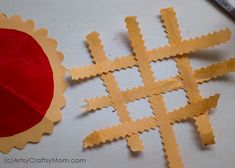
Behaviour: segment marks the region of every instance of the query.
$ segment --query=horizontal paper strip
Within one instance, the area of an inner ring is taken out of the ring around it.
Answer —
[[[187,53],[193,52],[197,50],[201,50],[210,47],[224,43],[230,39],[231,37],[231,32],[229,29],[225,29],[217,32],[211,33],[207,35],[203,35],[203,36],[182,41],[181,42],[174,45],[167,45],[163,47],[157,48],[150,51],[147,51],[149,57],[148,58],[149,62],[154,61],[156,61],[175,56],[181,55]],[[112,61],[105,61],[95,64],[93,64],[86,66],[75,68],[71,68],[70,70],[70,74],[72,78],[72,79],[76,80],[80,79],[87,78],[103,74],[103,73],[112,72],[116,70],[124,69],[136,65],[136,61],[132,55],[128,55],[130,56],[126,56],[120,57]]]
[[[123,96],[126,103],[134,101],[139,99],[144,98],[149,95],[151,95],[169,92],[175,90],[182,88],[182,81],[179,76],[179,75],[176,76],[166,80],[160,81],[155,82],[155,83],[151,88],[147,88],[143,86],[136,87],[128,90],[122,91]],[[204,68],[198,69],[194,71],[194,75],[197,80],[198,83],[207,82],[212,79],[223,75],[230,72],[234,72],[235,70],[235,58],[231,58],[231,59],[218,63],[209,66]],[[84,108],[84,111],[91,111],[104,108],[105,107],[111,106],[111,101],[109,97],[107,96],[101,96],[95,98],[87,99],[85,100],[87,104]]]
[[[110,142],[114,140],[114,139],[118,139],[123,138],[132,134],[141,133],[145,131],[149,131],[150,129],[154,129],[159,126],[158,125],[158,119],[154,117],[146,117],[148,118],[140,119],[135,121],[127,122],[117,125],[114,126],[110,128],[100,129],[102,130],[95,131],[87,136],[84,140],[84,147],[86,148],[101,144],[101,143]],[[193,118],[194,116],[198,116],[216,107],[219,98],[219,94],[215,94],[214,96],[211,96],[195,103],[189,104],[184,107],[178,109],[168,113],[168,116],[172,124],[176,122],[180,122],[189,118]]]

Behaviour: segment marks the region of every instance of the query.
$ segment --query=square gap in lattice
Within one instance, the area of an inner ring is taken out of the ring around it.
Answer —
[[[176,91],[168,92],[167,93],[163,95],[165,104],[166,107],[168,112],[172,112],[174,110],[184,106],[187,104],[187,100],[185,91],[181,89],[181,90]]]
[[[89,115],[87,116],[88,120],[84,125],[86,125],[90,131],[96,129],[100,129],[113,126],[114,125],[116,125],[120,123],[119,119],[114,108],[110,106],[106,108],[104,108],[99,110],[99,109],[91,115]]]
[[[85,92],[80,94],[84,94],[86,95],[85,99],[87,99],[95,97],[104,95],[108,95],[108,94],[104,85],[103,86],[103,81],[98,77],[97,77],[85,82],[80,85],[83,85],[84,83],[84,90],[83,88],[82,92]]]
[[[151,116],[153,115],[152,110],[149,103],[147,98],[143,99],[137,100],[136,101],[128,103],[128,109],[130,116],[133,120],[140,119]]]
[[[116,78],[116,80],[121,90],[124,90],[128,89],[142,85],[143,85],[142,82],[142,78],[141,80],[140,74],[137,67],[131,67],[133,68],[129,68],[124,70],[116,71],[113,73]]]
[[[152,69],[154,73],[156,79],[158,80],[162,80],[167,79],[178,74],[177,69],[175,61],[170,59],[166,59],[168,60],[165,60],[154,62],[151,63]]]

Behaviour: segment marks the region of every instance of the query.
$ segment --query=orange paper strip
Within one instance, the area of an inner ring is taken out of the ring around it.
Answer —
[[[185,40],[181,42],[176,45],[167,45],[163,47],[157,48],[150,51],[147,51],[148,55],[148,60],[149,62],[156,61],[187,53],[193,52],[197,50],[205,49],[209,47],[214,47],[212,46],[218,45],[227,41],[231,38],[231,33],[229,29],[225,29],[217,32],[211,33],[207,35],[205,35],[187,40]],[[136,62],[133,56],[129,55],[130,56],[122,56],[112,61],[103,61],[94,65],[90,65],[76,68],[71,68],[70,70],[70,74],[72,78],[77,80],[91,77],[103,74],[103,73],[112,72],[116,70],[125,69],[132,66],[136,65]]]
[[[170,168],[181,168],[183,167],[183,163],[181,159],[180,154],[172,126],[171,127],[170,121],[167,115],[167,111],[165,107],[164,101],[162,95],[155,95],[147,97],[153,111],[153,115],[158,116],[158,121],[159,131],[161,136],[164,149],[167,160]],[[128,30],[128,35],[131,42],[131,45],[133,48],[134,55],[137,62],[138,68],[140,72],[141,76],[143,80],[144,86],[149,87],[150,87],[154,84],[155,80],[153,72],[151,69],[151,65],[148,62],[148,54],[146,50],[140,29],[138,26],[138,22],[136,21],[136,17],[128,17],[124,20],[126,21],[126,26]]]
[[[125,103],[131,102],[139,99],[144,98],[148,95],[150,96],[173,91],[173,90],[177,90],[183,87],[182,81],[179,75],[176,76],[166,80],[160,81],[155,81],[155,82],[151,87],[147,88],[143,86],[141,86],[126,90],[121,92],[125,101]],[[212,79],[215,78],[219,77],[227,73],[235,71],[235,58],[230,58],[232,59],[226,60],[226,61],[214,64],[207,67],[198,69],[193,72],[196,79],[196,82],[200,84],[200,83],[207,82]],[[112,105],[110,98],[107,96],[101,96],[99,97],[87,99],[85,100],[87,104],[85,105],[84,110],[85,111],[93,111],[95,110],[104,108]]]
[[[109,73],[100,75],[103,81],[107,91],[108,91],[110,99],[111,99],[112,105],[116,110],[119,117],[120,122],[132,121],[128,114],[127,107],[123,99],[123,97],[114,76],[109,72]],[[87,36],[87,41],[91,54],[93,57],[93,59],[96,63],[108,60],[103,48],[101,41],[99,38],[99,34],[95,32],[93,32]],[[137,134],[134,134],[129,137],[126,138],[129,146],[131,150],[135,152],[144,150],[143,149],[143,144]]]
[[[92,147],[95,145],[99,145],[108,141],[110,142],[114,140],[114,139],[118,139],[123,138],[130,135],[134,133],[141,133],[145,131],[149,131],[150,129],[154,129],[159,126],[158,125],[158,118],[152,117],[149,117],[141,119],[135,121],[127,122],[107,128],[96,131],[93,132],[86,137],[84,139],[84,146],[85,148]],[[215,95],[197,102],[196,103],[188,104],[184,107],[182,107],[178,109],[168,113],[168,117],[170,120],[171,124],[192,118],[195,116],[198,116],[205,113],[209,110],[216,107],[218,102],[219,97],[219,93]]]
[[[192,103],[202,99],[199,92],[198,85],[188,58],[187,54],[175,58],[176,65],[180,74],[181,79],[182,77],[183,89],[185,90],[189,103]],[[166,32],[169,39],[169,43],[172,45],[177,44],[181,42],[181,37],[179,27],[177,21],[176,14],[173,9],[174,8],[169,8],[167,9],[163,9],[160,11],[162,15],[163,24]],[[195,124],[197,125],[197,129],[201,140],[204,145],[211,144],[215,144],[213,131],[207,114],[206,112],[205,114],[198,117],[195,117]]]

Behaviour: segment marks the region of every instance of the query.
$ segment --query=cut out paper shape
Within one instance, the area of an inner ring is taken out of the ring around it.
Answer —
[[[3,14],[0,14],[0,95],[1,99],[0,104],[1,109],[0,112],[0,152],[7,153],[14,147],[21,149],[29,142],[36,142],[40,141],[42,134],[48,134],[52,132],[54,123],[61,119],[61,109],[65,104],[65,100],[63,93],[66,87],[66,83],[64,80],[66,69],[60,64],[63,59],[63,54],[56,51],[57,42],[56,41],[47,37],[47,31],[44,29],[40,29],[35,32],[34,23],[32,20],[23,21],[19,16],[15,16],[8,18]]]
[[[172,126],[175,122],[179,122],[190,118],[195,120],[195,124],[197,127],[198,133],[202,143],[206,145],[215,143],[213,131],[208,118],[208,112],[212,109],[216,107],[219,98],[219,94],[205,98],[201,97],[198,88],[198,84],[209,81],[214,78],[218,77],[227,73],[235,71],[235,59],[233,58],[201,69],[193,70],[190,64],[188,54],[193,52],[215,46],[227,42],[231,37],[231,33],[229,29],[225,29],[205,35],[187,40],[181,39],[178,23],[173,8],[161,9],[163,25],[169,41],[169,45],[151,50],[146,49],[139,25],[135,17],[129,17],[125,18],[128,35],[133,51],[133,55],[119,57],[114,60],[109,60],[103,48],[102,42],[97,32],[90,33],[86,38],[90,52],[94,62],[95,63],[87,66],[70,68],[70,74],[73,80],[80,80],[86,78],[91,78],[95,76],[100,76],[108,92],[108,97],[106,95],[86,100],[85,112],[94,111],[111,105],[116,111],[121,123],[112,127],[94,131],[84,139],[84,148],[89,148],[119,139],[125,139],[131,151],[142,151],[144,146],[139,136],[140,133],[159,127],[162,142],[169,168],[182,168],[183,164]],[[115,78],[111,72],[137,66],[143,81],[143,85],[123,91],[119,88]],[[172,78],[160,81],[156,80],[151,69],[150,62],[163,60],[161,59],[175,59],[179,74]],[[154,115],[149,117],[133,121],[130,117],[126,105],[129,102],[143,98],[147,98],[151,106]],[[187,92],[188,102],[185,106],[168,113],[165,107],[162,94],[178,89],[183,89]]]
[[[114,126],[110,128],[106,128],[98,131],[95,131],[86,137],[84,141],[84,146],[85,148],[90,147],[92,147],[99,144],[111,141],[131,135],[134,133],[142,133],[145,131],[149,131],[150,129],[154,129],[159,126],[158,125],[158,117],[154,117],[150,116],[152,117],[148,117],[134,121],[128,122],[124,122],[123,124],[115,125]],[[206,113],[206,111],[216,107],[219,98],[219,94],[210,97],[206,99],[201,100],[196,103],[189,104],[172,112],[169,112],[168,117],[170,121],[171,124],[192,118],[195,116],[199,116],[202,114]]]
[[[183,88],[185,90],[188,101],[190,103],[196,102],[202,99],[199,92],[198,85],[194,76],[193,70],[190,64],[187,53],[186,55],[182,55],[179,57],[174,59],[178,68],[178,71],[182,80]],[[176,15],[172,8],[170,8],[166,10],[161,10],[162,18],[164,27],[170,44],[176,44],[180,42],[181,41],[181,37],[179,27],[177,22]],[[203,144],[207,145],[208,144],[213,144],[215,143],[213,131],[210,123],[209,120],[207,113],[204,113],[206,114],[194,118],[197,129],[199,133],[199,135]],[[167,18],[172,18],[170,19]]]

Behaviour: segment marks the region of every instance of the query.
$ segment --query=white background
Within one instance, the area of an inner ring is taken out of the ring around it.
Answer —
[[[37,28],[44,27],[48,29],[49,35],[58,41],[58,50],[65,54],[64,65],[68,68],[75,66],[81,66],[89,64],[91,60],[84,42],[85,36],[92,31],[96,31],[100,33],[108,56],[112,59],[120,55],[126,55],[130,52],[124,20],[125,16],[134,15],[138,17],[147,48],[165,45],[167,41],[159,17],[159,9],[169,7],[175,7],[183,37],[188,38],[197,36],[226,27],[230,28],[235,35],[235,26],[233,20],[208,0],[112,0],[72,0],[68,1],[62,0],[0,0],[0,11],[5,13],[9,16],[16,14],[20,15],[25,19],[31,19],[35,20]],[[99,168],[107,167],[120,168],[163,168],[167,167],[158,130],[146,132],[140,136],[145,145],[145,150],[138,156],[131,155],[124,140],[117,141],[91,150],[82,150],[82,139],[93,130],[111,126],[118,123],[118,118],[112,108],[103,109],[83,117],[81,109],[84,104],[83,99],[105,94],[105,90],[100,79],[96,78],[83,82],[72,82],[68,79],[70,85],[65,94],[67,101],[67,105],[63,110],[63,120],[55,126],[53,134],[49,136],[44,136],[39,144],[29,144],[22,150],[13,149],[8,155],[0,154],[0,168],[21,168],[54,167],[58,168],[62,167]],[[235,74],[230,74],[200,86],[201,94],[206,97],[219,92],[221,95],[218,106],[210,115],[216,138],[216,145],[204,148],[200,144],[193,124],[189,122],[175,124],[174,128],[185,168],[235,168],[235,109]],[[228,43],[206,50],[191,54],[192,66],[196,68],[205,66],[235,56],[235,37],[234,34]],[[48,158],[54,157],[63,158],[85,158],[87,163],[78,165],[72,164],[32,164],[28,165],[20,164],[6,165],[3,161],[5,157],[27,158],[32,157],[39,158],[43,157]],[[122,90],[123,89],[141,85],[141,80],[136,67],[129,70],[114,73]],[[152,65],[159,80],[175,75],[177,70],[173,61],[163,61]],[[152,114],[146,99],[128,104],[128,108],[134,120]],[[167,107],[169,111],[186,104],[185,92],[181,90],[164,95]]]

